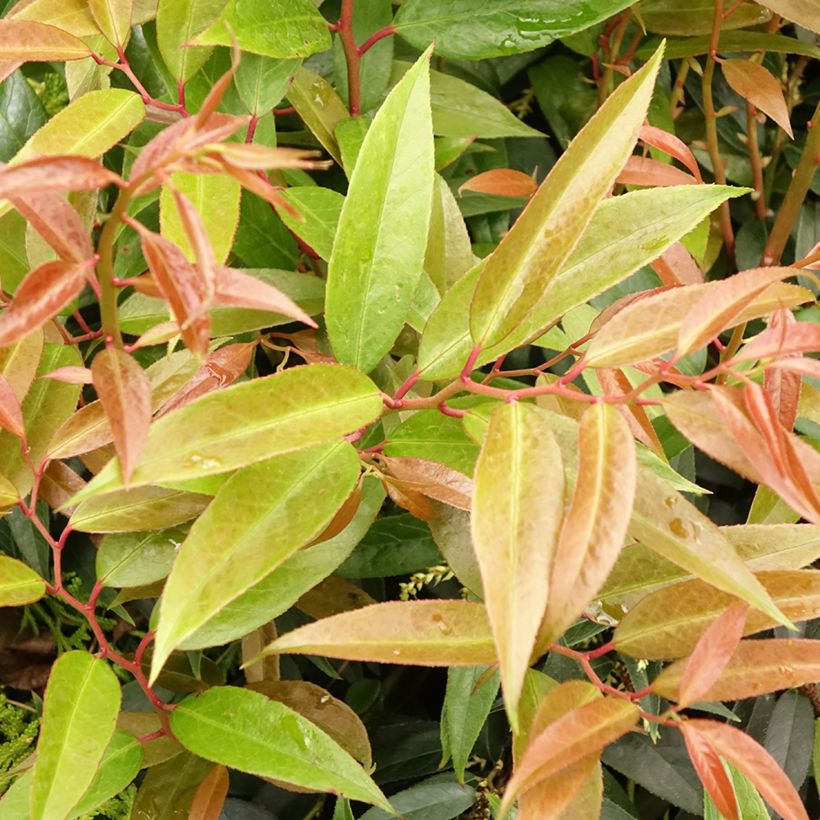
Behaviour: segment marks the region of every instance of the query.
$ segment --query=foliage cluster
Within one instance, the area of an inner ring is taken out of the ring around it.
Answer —
[[[820,251],[820,81],[820,10],[814,0],[323,0],[23,0],[7,5],[0,27],[0,433],[0,678],[8,691],[0,706],[0,814],[2,818],[388,818],[713,818],[818,817],[820,637],[820,328],[815,300]]]

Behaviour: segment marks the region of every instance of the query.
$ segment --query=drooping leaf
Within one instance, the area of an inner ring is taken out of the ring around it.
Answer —
[[[0,606],[19,606],[39,600],[45,594],[45,581],[32,569],[17,559],[3,555],[0,559]]]
[[[505,700],[512,725],[517,726],[517,704],[535,642],[548,602],[548,578],[562,520],[564,485],[561,454],[548,424],[537,408],[525,404],[513,403],[500,406],[492,415],[476,468],[472,521],[473,540],[482,578],[484,597],[498,653]]]
[[[662,52],[658,51],[651,61],[617,89],[559,159],[525,210],[489,258],[477,283],[470,308],[470,331],[476,344],[486,347],[499,343],[520,325],[547,284],[557,273],[577,243],[590,220],[597,204],[609,187],[634,146],[638,130],[646,114]]]
[[[763,66],[750,60],[733,59],[722,61],[721,68],[725,78],[730,87],[742,97],[771,118],[793,138],[793,134],[789,118],[789,112],[780,82]]]
[[[428,666],[472,666],[492,663],[497,659],[485,610],[482,605],[460,600],[426,600],[383,603],[339,614],[304,626],[283,635],[267,646],[262,654],[279,653],[317,654],[345,659]]]
[[[228,792],[229,782],[228,770],[223,766],[217,765],[209,773],[200,784],[192,802],[189,817],[195,820],[212,820],[219,817]]]
[[[175,735],[186,748],[200,756],[235,769],[282,781],[313,790],[337,792],[351,798],[374,804],[389,810],[387,799],[360,766],[324,732],[282,703],[268,699],[265,695],[233,687],[215,687],[202,694],[190,697],[178,705],[171,716],[171,726]]]
[[[382,412],[382,402],[379,392],[370,380],[351,369],[332,365],[314,365],[307,367],[292,368],[278,374],[233,385],[223,390],[209,394],[156,421],[152,426],[143,455],[131,478],[131,487],[139,487],[151,483],[181,481],[227,472],[274,456],[334,440],[371,422]],[[118,464],[112,463],[93,479],[77,501],[95,494],[119,489],[123,486],[118,474]]]
[[[157,820],[172,820],[176,817],[183,817],[187,816],[198,787],[213,765],[200,757],[183,750],[182,753],[151,767],[141,784],[133,803],[132,810],[137,815],[141,812],[148,815],[158,815]]]
[[[411,0],[402,6],[394,21],[395,30],[412,45],[420,49],[435,41],[436,53],[448,58],[472,60],[510,55],[533,50],[549,44],[553,40],[579,32],[623,10],[627,4],[621,0],[596,0],[584,3],[549,0],[535,0],[524,7],[513,0],[497,0],[490,5],[477,0]]]
[[[114,731],[121,698],[119,683],[106,663],[83,651],[71,651],[61,656],[52,667],[46,692],[42,726],[38,743],[31,790],[31,817],[40,820],[53,817],[65,817],[83,796],[93,780]]]
[[[429,54],[425,54],[394,88],[376,116],[365,137],[340,215],[338,231],[329,265],[325,316],[335,357],[368,373],[391,348],[406,319],[423,266],[434,178],[432,126],[429,105]]]

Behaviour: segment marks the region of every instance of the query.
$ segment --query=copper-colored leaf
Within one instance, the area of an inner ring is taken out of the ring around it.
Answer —
[[[764,373],[764,389],[776,411],[778,419],[786,430],[791,431],[797,418],[803,382],[799,364],[797,369],[792,370],[787,367],[768,367]],[[782,327],[788,334],[788,329],[796,323],[793,314],[786,310],[779,310],[772,317],[769,324],[770,329],[777,330]],[[794,353],[791,358],[796,358],[803,362],[812,362],[820,374],[820,364],[816,360],[803,358]],[[776,364],[783,364],[787,360],[781,360]]]
[[[777,123],[789,136],[793,138],[788,109],[780,81],[761,65],[746,59],[723,60],[721,65],[725,79],[733,90]]]
[[[669,286],[699,284],[703,282],[703,273],[690,253],[681,242],[675,242],[659,257],[650,263],[653,270],[657,273],[663,284]]]
[[[300,218],[298,211],[281,195],[279,188],[274,186],[265,178],[261,178],[257,173],[238,166],[221,157],[220,163],[224,171],[238,181],[242,186],[279,209],[283,209],[295,218]]]
[[[724,819],[728,820],[739,820],[738,808],[733,784],[718,754],[692,723],[685,721],[680,724],[689,756],[701,782]]]
[[[418,491],[412,485],[386,475],[383,479],[383,484],[389,498],[398,506],[405,510],[418,519],[425,521],[431,521],[435,516],[435,511],[428,498]]]
[[[249,170],[288,169],[325,170],[331,163],[314,159],[319,155],[317,151],[296,148],[278,147],[271,147],[259,144],[223,143],[204,146],[204,150],[209,156],[213,155],[224,158],[236,167]]]
[[[688,146],[679,138],[673,134],[645,123],[640,129],[638,135],[639,140],[668,154],[679,161],[688,169],[698,182],[703,182],[697,161]]]
[[[537,190],[538,186],[535,180],[530,176],[520,171],[509,169],[493,169],[485,172],[480,173],[464,182],[458,189],[459,194],[468,191],[498,196],[517,197],[529,197]]]
[[[25,435],[24,428],[24,422],[20,403],[11,386],[4,376],[0,375],[0,428],[6,430],[15,436],[22,439]]]
[[[0,198],[6,198],[50,191],[68,191],[91,190],[122,182],[119,176],[105,168],[97,161],[86,157],[74,155],[55,155],[39,157],[20,164],[4,166],[0,171]]]
[[[472,521],[473,540],[482,578],[485,602],[498,652],[505,703],[512,724],[517,730],[517,704],[548,600],[548,579],[563,514],[564,479],[561,452],[544,414],[537,408],[527,404],[507,403],[498,407],[491,416],[476,468]]]
[[[673,166],[654,159],[635,156],[631,156],[619,174],[616,181],[623,184],[660,187],[696,184],[698,180],[692,175]]]
[[[729,661],[742,637],[748,609],[747,605],[741,602],[737,602],[724,611],[704,632],[687,661],[683,672],[679,689],[679,705],[683,707],[699,701],[717,679]]]
[[[393,476],[424,495],[463,510],[470,510],[473,490],[473,481],[464,474],[437,462],[415,457],[384,457],[383,461]]]
[[[12,300],[0,316],[0,348],[9,345],[44,324],[58,313],[66,304],[79,295],[83,287],[87,266],[60,261],[46,262],[29,273],[18,287]]]
[[[228,345],[213,352],[202,365],[190,381],[162,405],[157,414],[158,417],[187,404],[205,394],[229,385],[245,372],[249,364],[257,343],[247,342]]]
[[[88,58],[91,52],[87,45],[77,37],[55,26],[29,20],[5,19],[0,22],[0,61],[64,61]]]
[[[793,324],[781,323],[762,332],[749,341],[734,358],[735,361],[746,361],[820,350],[820,324],[807,322],[800,322]]]
[[[76,210],[57,192],[42,192],[11,197],[10,201],[15,208],[56,252],[59,256],[68,261],[80,262],[93,258],[94,252],[89,231]]]
[[[41,378],[46,378],[71,384],[76,384],[85,385],[92,384],[92,375],[89,368],[77,366],[65,366],[54,370],[42,376]]]
[[[621,550],[631,514],[635,488],[637,465],[635,446],[627,424],[614,407],[600,403],[588,408],[581,420],[578,432],[578,473],[571,503],[561,529],[550,578],[550,594],[539,644],[552,641],[570,625],[605,582]]]
[[[699,719],[687,721],[688,730],[695,730],[700,736],[716,753],[730,762],[750,780],[770,806],[786,820],[808,820],[808,815],[801,799],[788,778],[771,755],[747,734],[731,726],[708,720]]]
[[[144,370],[131,356],[116,348],[110,348],[97,353],[91,365],[94,385],[110,424],[123,473],[123,479],[126,485],[143,449],[147,437],[151,419],[151,394],[149,382]]]
[[[218,820],[228,792],[229,782],[228,771],[225,766],[217,765],[212,768],[197,788],[188,814],[189,820]]]
[[[219,266],[216,270],[216,286],[215,303],[223,305],[268,311],[294,319],[315,328],[317,324],[311,317],[286,295],[273,286],[234,268]]]
[[[635,705],[625,699],[604,697],[592,701],[572,710],[548,725],[546,729],[531,739],[514,774],[507,787],[498,816],[503,817],[520,794],[531,788],[562,769],[600,750],[623,735],[633,727],[638,717],[639,711]]]
[[[74,508],[66,505],[69,500],[84,487],[86,482],[64,462],[57,460],[50,461],[41,481],[39,495],[52,509],[61,509],[67,516],[73,512]]]
[[[704,701],[725,701],[742,699],[820,681],[820,641],[799,639],[748,639],[741,641],[720,677],[703,697]],[[683,659],[675,662],[664,669],[652,684],[653,691],[666,698],[676,701],[686,661]]]
[[[297,608],[310,617],[317,620],[375,604],[378,602],[360,588],[349,581],[339,577],[331,575],[326,578],[300,597],[296,604]]]
[[[660,457],[665,459],[663,447],[644,407],[631,403],[619,405],[618,411],[627,424],[633,436]],[[616,368],[599,368],[596,373],[600,387],[599,394],[610,396],[624,396],[632,393],[633,387],[624,371]]]
[[[209,300],[213,298],[216,288],[216,260],[213,248],[202,220],[192,202],[180,191],[175,187],[171,186],[171,191],[182,226],[191,248],[196,262],[196,267],[203,280],[205,299]]]

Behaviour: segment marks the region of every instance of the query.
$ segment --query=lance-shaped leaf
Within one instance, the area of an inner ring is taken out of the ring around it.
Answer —
[[[103,35],[113,44],[124,46],[130,32],[133,4],[132,0],[89,0],[89,10]]]
[[[200,784],[192,801],[189,816],[192,820],[211,820],[219,817],[228,793],[229,783],[228,770],[224,766],[216,765]]]
[[[621,184],[664,187],[694,184],[698,181],[690,174],[666,163],[646,157],[631,156],[627,160],[623,168],[617,176],[617,182]]]
[[[5,166],[0,172],[0,199],[31,193],[54,191],[76,191],[97,189],[113,183],[121,183],[120,176],[106,169],[98,162],[89,158],[80,156],[47,156],[30,160],[24,163]]]
[[[516,222],[487,261],[475,289],[470,310],[470,328],[472,337],[477,345],[488,347],[501,341],[522,323],[550,279],[556,274],[575,246],[591,218],[598,202],[608,190],[633,148],[640,127],[646,115],[662,53],[660,48],[653,58],[631,78],[620,85],[567,149]]]
[[[614,407],[599,402],[589,408],[582,417],[578,431],[578,471],[571,504],[562,525],[551,573],[550,595],[539,644],[549,643],[566,629],[595,595],[606,580],[622,548],[632,510],[637,470],[635,445],[627,423]]]
[[[626,700],[603,697],[573,709],[549,724],[544,730],[531,739],[507,787],[498,815],[502,817],[520,795],[562,769],[592,754],[596,753],[631,729],[636,722],[639,712],[637,706]]]
[[[687,722],[682,722],[680,726],[691,761],[706,791],[723,818],[727,820],[739,820],[739,810],[732,780],[719,755],[700,733]]]
[[[247,274],[237,269],[219,266],[216,272],[216,282],[215,303],[221,305],[246,308],[258,311],[266,311],[291,318],[313,327],[317,326],[315,321],[289,297],[277,288],[261,279]]]
[[[88,228],[76,210],[56,192],[43,192],[12,197],[11,202],[16,210],[23,216],[49,245],[66,261],[81,262],[89,259],[95,255]]]
[[[179,481],[227,472],[281,454],[337,439],[370,423],[381,414],[383,407],[380,392],[367,377],[351,369],[335,365],[313,365],[289,369],[277,374],[241,383],[207,395],[158,420],[152,425],[144,452],[131,478],[131,487]],[[117,461],[107,466],[77,499],[122,488]]]
[[[499,407],[492,415],[476,467],[472,522],[473,541],[482,577],[484,598],[498,653],[505,702],[513,726],[517,726],[517,705],[526,672],[548,601],[548,577],[563,514],[564,479],[561,453],[546,419],[535,406],[510,402]]]
[[[113,734],[121,699],[119,681],[106,663],[83,651],[71,651],[61,656],[52,668],[44,699],[45,703],[31,790],[31,817],[40,820],[56,817],[66,817],[91,784]]]
[[[150,383],[145,372],[135,359],[120,349],[111,348],[99,352],[94,358],[91,367],[95,389],[99,397],[110,425],[123,474],[123,481],[127,485],[147,439],[152,413]]]
[[[88,58],[92,52],[82,40],[70,33],[54,26],[34,21],[10,19],[0,20],[0,60],[9,61],[67,61]]]
[[[740,558],[732,545],[712,522],[665,482],[649,471],[640,471],[629,534],[667,559],[719,589],[732,594],[764,612],[780,624],[791,626],[790,622],[773,603],[769,594]]]
[[[152,667],[152,679],[156,678],[170,652],[229,603],[268,575],[281,563],[325,528],[354,487],[359,475],[359,462],[355,449],[346,441],[337,441],[317,447],[279,456],[240,470],[225,483],[208,509],[195,523],[181,548],[163,593]]]
[[[25,564],[18,560],[5,555],[0,557],[0,606],[19,606],[37,601],[45,594],[45,581],[33,570]]]
[[[671,133],[650,125],[643,125],[639,131],[638,139],[645,144],[656,148],[668,154],[679,161],[689,170],[700,184],[702,180],[699,166],[690,148],[678,137]]]
[[[317,253],[322,259],[330,260],[344,197],[336,191],[316,186],[306,186],[286,189],[282,191],[282,198],[296,210],[298,218],[280,206],[276,211],[286,226]]]
[[[485,608],[479,604],[461,600],[437,600],[381,603],[339,614],[296,629],[282,636],[267,646],[260,657],[273,653],[313,654],[342,659],[426,666],[471,666],[494,663],[497,658]]]
[[[459,194],[466,190],[474,192],[500,196],[519,197],[530,197],[537,189],[537,184],[532,177],[520,171],[509,169],[492,169],[470,178],[459,187]]]
[[[328,270],[326,321],[335,357],[368,373],[391,348],[407,318],[423,267],[434,180],[433,141],[429,95],[429,51],[415,64],[389,94],[365,136],[340,215],[338,230]]]
[[[720,67],[729,86],[742,97],[777,123],[793,139],[793,134],[789,118],[789,112],[780,81],[761,65],[750,60],[739,59],[723,60]]]
[[[699,301],[695,302],[682,322],[678,336],[677,355],[683,356],[703,346],[725,329],[733,325],[743,310],[747,306],[771,284],[794,274],[794,270],[789,268],[768,267],[747,270],[723,280],[701,297]]]
[[[785,774],[771,755],[745,732],[731,726],[707,720],[696,719],[685,722],[684,733],[694,732],[718,755],[727,760],[748,778],[774,810],[788,820],[808,820],[808,815],[802,800]]]
[[[799,686],[820,680],[820,641],[797,639],[748,639],[741,642],[719,678],[703,697],[703,701],[725,701],[741,699]],[[686,659],[681,659],[666,667],[652,684],[652,691],[671,700],[677,700],[683,673],[686,667]]]
[[[56,315],[62,308],[78,295],[83,288],[87,266],[61,261],[54,261],[45,263],[29,273],[18,288],[11,302],[0,316],[0,346],[9,345],[43,325]]]
[[[733,596],[717,590],[704,581],[690,580],[657,590],[645,596],[629,609],[616,628],[613,642],[618,651],[637,658],[658,659],[681,657],[690,653],[711,622],[738,600]],[[820,616],[820,572],[813,570],[783,570],[758,571],[757,576],[779,609],[793,621],[811,620]],[[742,634],[749,635],[776,626],[772,619],[758,610],[751,610],[746,619]]]
[[[156,21],[157,45],[163,60],[177,81],[185,83],[204,65],[211,53],[211,49],[190,47],[188,43],[211,25],[219,16],[227,4],[227,0],[163,0],[157,7]]]
[[[285,782],[311,790],[334,792],[390,810],[388,801],[360,765],[327,734],[291,708],[260,693],[234,687],[215,687],[200,695],[191,696],[178,705],[171,717],[171,726],[174,734],[186,748],[200,756],[234,769]]]
[[[750,340],[736,355],[735,360],[742,361],[766,358],[776,356],[787,356],[791,354],[820,350],[820,325],[807,322],[798,322],[792,324],[780,323],[776,326],[770,327]]]
[[[679,688],[679,707],[686,707],[702,699],[725,668],[742,637],[748,608],[744,603],[736,602],[723,612],[704,632],[687,661],[683,671]]]

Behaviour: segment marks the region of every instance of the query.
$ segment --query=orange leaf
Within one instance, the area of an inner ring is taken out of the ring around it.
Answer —
[[[724,611],[704,632],[686,663],[679,689],[679,705],[683,707],[699,701],[717,679],[730,660],[742,637],[749,606],[741,602],[737,602]]]
[[[626,184],[661,187],[695,184],[699,181],[694,176],[671,165],[649,158],[630,156],[617,178],[616,182]]]
[[[509,169],[494,169],[479,174],[463,183],[458,190],[459,194],[468,191],[498,196],[517,197],[529,197],[537,190],[538,186],[535,180],[530,176],[520,171]]]
[[[231,84],[239,66],[241,53],[232,34],[233,45],[232,50],[232,59],[230,68],[213,84],[194,119],[194,124],[197,130],[202,130],[206,125],[209,119],[215,112],[228,88]]]
[[[791,431],[797,418],[802,388],[801,372],[782,367],[768,367],[764,373],[764,389],[770,400],[780,422],[786,430]],[[777,328],[785,324],[788,333],[788,327],[796,323],[793,315],[790,311],[782,310],[776,312],[772,317],[769,324],[769,328]],[[820,363],[814,360],[799,359],[803,362],[812,361],[820,373]]]
[[[678,137],[659,128],[647,124],[641,127],[638,136],[639,140],[666,153],[686,166],[698,182],[703,182],[697,161],[688,146]]]
[[[189,199],[175,187],[167,183],[171,191],[184,230],[187,237],[203,281],[206,300],[210,300],[214,295],[216,286],[216,261],[213,249],[200,215]]]
[[[87,367],[73,366],[66,366],[52,371],[43,375],[41,378],[47,378],[66,383],[83,385],[92,384],[92,377],[91,372]]]
[[[18,287],[12,300],[0,317],[0,347],[5,347],[35,329],[45,324],[82,291],[87,265],[56,261],[45,263],[32,271],[26,276]]]
[[[64,61],[88,58],[91,52],[87,45],[77,37],[55,26],[33,21],[10,19],[0,20],[0,60],[29,62],[34,61]]]
[[[690,722],[686,721],[678,725],[683,735],[690,758],[701,782],[720,813],[727,820],[738,820],[739,816],[737,803],[733,784],[718,754],[707,741]]]
[[[623,545],[634,499],[637,465],[634,441],[627,425],[616,409],[600,402],[591,406],[582,416],[578,431],[578,472],[571,503],[561,528],[550,578],[550,595],[539,642],[541,646],[552,641],[566,629],[601,588],[615,563]]]
[[[280,189],[274,186],[266,179],[261,178],[257,173],[237,166],[221,157],[220,162],[224,171],[235,179],[245,188],[274,206],[283,210],[295,218],[301,220],[301,216],[298,212],[280,193]]]
[[[249,170],[284,169],[326,170],[333,162],[313,159],[319,155],[318,151],[295,148],[273,147],[252,143],[247,144],[237,143],[223,143],[204,146],[204,150],[207,155],[225,159],[236,167]]]
[[[434,508],[428,499],[411,485],[388,476],[383,479],[384,488],[392,501],[418,519],[425,521],[431,521],[436,515]]]
[[[383,461],[393,475],[408,486],[429,497],[463,510],[470,510],[473,488],[473,481],[465,475],[440,463],[412,457],[384,457]]]
[[[20,403],[14,391],[9,383],[4,376],[0,375],[0,427],[15,436],[22,439],[25,435],[23,418]]]
[[[789,136],[793,138],[788,109],[780,82],[762,65],[744,59],[721,60],[722,69],[726,81],[733,90],[777,123]]]
[[[218,266],[216,270],[216,289],[215,300],[217,304],[267,311],[289,317],[315,328],[317,324],[312,318],[287,296],[273,286],[234,268]]]
[[[659,257],[650,263],[653,270],[657,273],[663,284],[667,286],[697,284],[703,283],[703,273],[692,256],[680,241],[672,245]]]
[[[255,342],[231,344],[219,349],[210,355],[190,381],[161,406],[156,417],[164,415],[187,404],[205,394],[229,385],[245,372],[258,343]]]
[[[498,815],[503,818],[519,795],[537,785],[548,777],[590,755],[595,754],[630,730],[634,725],[639,715],[639,709],[626,699],[602,697],[572,710],[548,725],[543,731],[531,739],[506,789]]]
[[[229,776],[226,767],[217,764],[206,776],[198,786],[189,810],[189,820],[219,820],[220,815],[228,792],[229,782]]]
[[[786,820],[809,820],[802,801],[789,779],[769,753],[748,735],[736,728],[709,720],[694,719],[687,722],[688,727],[695,730],[716,753],[729,761],[750,780],[770,806]]]
[[[750,340],[732,360],[740,361],[755,360],[779,356],[785,356],[796,353],[813,352],[820,350],[820,324],[805,322],[798,322],[790,325],[782,324],[770,327]]]
[[[116,174],[108,170],[95,160],[86,157],[54,155],[39,157],[17,165],[7,165],[0,169],[0,198],[6,198],[50,191],[73,191],[97,189],[113,183],[122,184],[121,178]]]
[[[151,420],[151,392],[148,378],[141,366],[130,356],[121,350],[110,348],[97,353],[91,365],[94,386],[110,423],[116,450],[119,456],[124,482],[127,487],[132,472],[138,461],[146,440]]]
[[[94,252],[89,231],[77,212],[61,195],[55,192],[42,192],[38,194],[28,194],[9,198],[12,205],[56,252],[59,256],[68,261],[80,262],[93,258]]]
[[[704,701],[725,701],[742,699],[820,681],[820,641],[803,639],[747,639],[741,641],[721,676],[703,696]],[[652,689],[656,693],[671,700],[677,700],[679,688],[686,665],[686,658],[668,665],[653,682]]]

